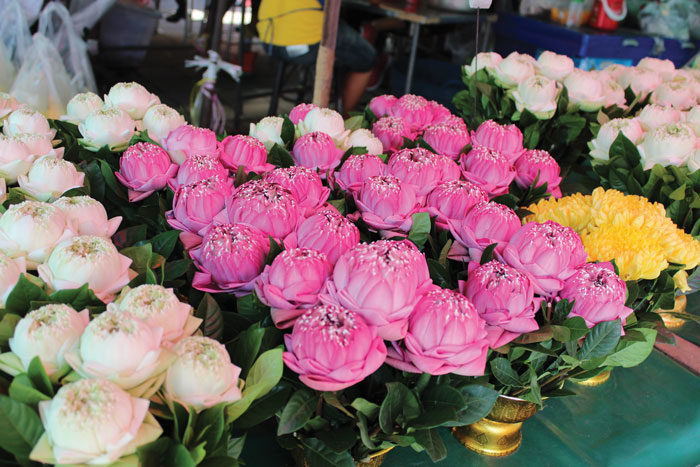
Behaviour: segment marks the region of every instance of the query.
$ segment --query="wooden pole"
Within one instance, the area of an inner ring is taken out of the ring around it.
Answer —
[[[322,37],[319,48],[316,63],[316,73],[314,85],[313,99],[313,103],[320,107],[328,107],[330,98],[331,89],[333,74],[333,69],[341,0],[326,0],[324,7]]]

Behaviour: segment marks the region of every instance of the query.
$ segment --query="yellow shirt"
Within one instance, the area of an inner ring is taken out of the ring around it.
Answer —
[[[262,0],[259,10],[257,28],[259,36],[263,42],[279,46],[301,45],[305,44],[309,45],[320,42],[322,33],[323,15],[323,10],[318,0]]]

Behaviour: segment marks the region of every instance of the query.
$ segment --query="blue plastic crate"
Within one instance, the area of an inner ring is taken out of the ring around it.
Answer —
[[[538,50],[549,50],[569,56],[575,59],[592,58],[617,61],[624,60],[634,65],[644,57],[652,56],[673,61],[677,67],[683,66],[697,52],[700,41],[696,41],[693,47],[674,39],[665,39],[646,36],[637,31],[626,31],[620,30],[615,33],[606,33],[587,28],[568,28],[555,23],[508,13],[500,13],[495,27],[496,51],[505,56],[513,51],[537,55]],[[659,40],[663,42],[663,48],[656,45]]]

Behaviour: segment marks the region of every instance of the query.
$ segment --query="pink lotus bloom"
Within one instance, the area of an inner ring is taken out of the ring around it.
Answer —
[[[564,286],[564,282],[586,263],[587,255],[579,235],[572,229],[550,221],[543,223],[529,222],[515,232],[503,250],[502,254],[504,261],[521,272],[527,274],[535,287],[535,293],[551,297],[556,295]]]
[[[319,132],[312,132],[303,135],[295,142],[292,154],[295,164],[301,166],[319,170],[324,174],[338,166],[343,155],[343,150],[336,147],[335,142],[332,137],[325,133]]]
[[[569,316],[580,316],[586,321],[586,325],[590,328],[601,322],[620,319],[623,326],[626,322],[626,318],[634,311],[630,308],[625,306],[626,298],[626,284],[614,271],[613,265],[609,262],[588,263],[579,268],[574,274],[565,281],[559,296],[570,301],[575,301],[573,308]]]
[[[433,117],[432,109],[427,99],[421,96],[411,94],[407,94],[400,97],[392,107],[390,115],[401,118],[409,127],[414,132],[422,132],[426,127],[432,123]]]
[[[426,203],[427,211],[433,216],[437,216],[436,222],[436,226],[442,229],[449,229],[448,221],[463,221],[472,207],[479,203],[488,201],[488,195],[484,190],[471,182],[460,180],[450,180],[439,183],[431,193],[427,196]]]
[[[165,187],[169,179],[173,177],[178,170],[178,166],[172,163],[168,155],[161,147],[154,144],[141,142],[133,145],[126,149],[120,159],[120,170],[114,174],[121,184],[128,188],[129,201],[134,202],[144,199],[156,191]]]
[[[379,118],[390,115],[391,109],[398,99],[396,96],[384,94],[373,98],[369,103],[369,107],[376,117]]]
[[[538,179],[538,186],[547,183],[547,191],[557,198],[562,196],[559,186],[562,179],[560,175],[560,166],[548,152],[543,150],[527,150],[515,163],[516,175],[515,180],[519,187],[524,188],[530,187],[535,179]]]
[[[266,182],[275,183],[289,190],[296,198],[300,213],[305,217],[310,215],[323,206],[330,194],[330,188],[324,187],[320,176],[314,170],[303,167],[295,166],[287,168],[279,168],[265,174],[263,178]]]
[[[255,280],[263,270],[268,253],[270,244],[267,236],[254,227],[243,224],[226,224],[222,225],[214,225],[205,233],[201,245],[191,250],[190,254],[198,270],[195,274],[192,283],[193,287],[201,291],[217,293],[222,292],[228,292],[238,296],[243,296],[253,291]]]
[[[450,115],[442,122],[439,124],[442,125],[447,126],[456,130],[468,132],[467,126],[463,119],[459,117],[454,115]]]
[[[288,351],[283,354],[284,363],[293,371],[299,374],[299,379],[310,388],[320,391],[338,391],[354,385],[373,373],[384,363],[387,351],[383,340],[378,336],[375,328],[369,325],[357,314],[349,310],[333,305],[319,305],[308,310],[298,318],[291,333],[284,336],[285,344]]]
[[[398,117],[387,116],[381,118],[373,124],[372,133],[381,141],[385,152],[392,152],[397,150],[404,145],[404,137],[411,140],[415,137],[414,133],[404,121]]]
[[[197,233],[209,225],[217,214],[221,212],[225,205],[226,200],[232,191],[232,183],[231,179],[216,176],[188,185],[181,185],[175,193],[173,201],[173,209],[166,213],[167,220],[171,227],[177,230]]]
[[[451,373],[467,376],[479,376],[484,374],[489,344],[484,320],[480,318],[474,306],[464,296],[453,291],[436,287],[427,293],[416,306],[409,320],[408,331],[402,344],[395,341],[388,352],[387,364],[403,371],[441,375]]]
[[[509,188],[510,183],[514,180],[516,173],[515,169],[508,159],[495,150],[492,150],[482,146],[476,146],[467,154],[463,154],[460,158],[460,163],[464,178],[480,186],[492,197],[495,197],[507,193]]]
[[[471,142],[468,131],[443,123],[442,124],[432,125],[427,128],[423,135],[423,139],[436,151],[449,157],[456,160],[466,145]]]
[[[373,176],[387,175],[387,166],[380,157],[375,155],[364,154],[362,155],[352,155],[348,157],[339,170],[334,175],[334,179],[337,185],[343,190],[353,193],[359,190],[364,181]]]
[[[416,191],[417,196],[422,197],[426,196],[443,178],[443,171],[448,165],[435,154],[426,149],[418,147],[411,149],[407,148],[398,151],[392,155],[388,162],[388,173],[397,178],[404,184],[412,186]]]
[[[226,211],[221,216],[217,217],[217,221],[235,224],[240,223],[251,225],[262,231],[265,235],[269,235],[278,240],[282,239],[294,231],[300,217],[300,210],[295,196],[287,189],[277,184],[258,179],[247,182],[237,188],[226,202]]]
[[[521,225],[520,219],[514,211],[506,206],[495,202],[482,202],[477,204],[469,211],[464,219],[455,221],[449,220],[447,223],[454,238],[455,242],[449,252],[448,257],[452,259],[464,261],[469,258],[479,261],[485,248],[494,243],[498,243],[494,253],[498,254],[504,249],[506,244]]]
[[[354,193],[354,199],[363,219],[372,230],[379,231],[384,236],[405,235],[409,232],[412,225],[412,215],[420,210],[420,204],[416,195],[415,189],[412,185],[401,182],[398,178],[389,175],[369,177],[363,184],[359,192]]]
[[[322,295],[321,299],[326,303],[337,303],[363,316],[369,324],[377,327],[379,336],[387,340],[397,340],[405,337],[409,317],[416,304],[432,284],[425,257],[414,244],[406,240],[398,241],[381,240],[370,244],[359,244],[340,257],[335,266],[332,278],[327,284],[327,295]]]
[[[163,141],[163,146],[170,156],[171,160],[176,164],[181,165],[189,157],[196,154],[205,154],[218,155],[218,144],[215,133],[210,129],[195,127],[191,125],[182,125],[171,132]]]
[[[467,281],[459,281],[459,289],[474,305],[479,314],[486,322],[492,348],[501,347],[522,334],[537,330],[539,326],[535,318],[535,314],[539,309],[542,298],[534,298],[534,286],[526,275],[509,266],[495,260],[481,265],[475,262],[469,263],[469,275]]]
[[[451,158],[445,155],[441,154],[435,154],[434,156],[437,162],[440,167],[442,175],[442,181],[456,180],[460,179],[462,175],[460,166]]]
[[[339,257],[351,248],[360,242],[360,233],[357,227],[348,219],[342,215],[334,208],[327,207],[312,215],[300,223],[295,232],[287,237],[284,242],[286,248],[292,248],[296,247],[313,249],[324,253],[331,264],[335,264]]]
[[[452,115],[449,109],[437,102],[431,99],[428,104],[432,114],[431,125],[440,124],[445,121],[449,119]]]
[[[281,329],[291,327],[299,315],[319,302],[319,295],[331,273],[332,266],[328,261],[326,255],[318,251],[309,249],[296,248],[283,251],[274,260],[271,265],[265,267],[262,273],[255,282],[255,290],[257,295],[263,303],[271,307],[271,316],[276,326]]]
[[[302,103],[297,105],[291,110],[289,114],[289,118],[295,126],[296,125],[305,118],[308,113],[313,109],[318,107],[316,105],[309,103]]]
[[[472,144],[475,146],[484,146],[498,152],[505,157],[512,164],[520,157],[525,150],[523,146],[523,136],[520,130],[514,124],[508,125],[500,125],[492,120],[487,120],[480,125],[477,130],[472,132]]]
[[[219,143],[220,157],[222,165],[236,174],[241,165],[246,173],[253,172],[260,174],[273,170],[275,166],[266,162],[267,158],[267,152],[264,143],[255,137],[246,135],[233,135],[225,138]]]
[[[218,158],[214,155],[203,154],[205,155],[192,155],[180,166],[176,177],[169,180],[168,184],[173,191],[176,191],[179,186],[196,183],[202,180],[216,176],[223,180],[229,177],[229,171],[223,166]]]

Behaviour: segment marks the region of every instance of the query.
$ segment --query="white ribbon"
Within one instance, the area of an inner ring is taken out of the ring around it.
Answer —
[[[473,9],[489,9],[492,3],[492,0],[469,0],[469,6]]]
[[[196,55],[194,59],[185,61],[185,67],[198,69],[205,68],[203,75],[203,79],[215,81],[219,71],[223,71],[236,81],[240,81],[240,77],[242,74],[242,69],[240,66],[224,61],[218,53],[209,49],[207,58]]]

